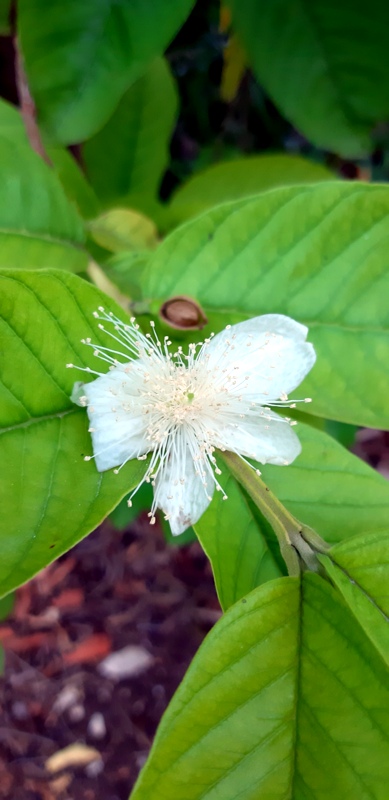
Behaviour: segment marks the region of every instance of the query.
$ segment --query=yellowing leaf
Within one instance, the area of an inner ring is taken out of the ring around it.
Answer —
[[[95,242],[102,247],[114,253],[131,250],[136,251],[154,249],[158,243],[157,230],[153,221],[139,212],[128,209],[115,208],[103,214],[88,224],[88,228]]]

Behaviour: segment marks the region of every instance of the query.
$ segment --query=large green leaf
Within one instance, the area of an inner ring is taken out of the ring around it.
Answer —
[[[311,426],[300,423],[296,429],[302,445],[302,454],[288,467],[261,465],[263,479],[285,506],[303,523],[311,526],[329,543],[349,539],[362,530],[371,537],[378,531],[386,531],[389,512],[389,483],[379,474],[336,442],[333,438]],[[220,602],[224,610],[261,583],[277,576],[284,563],[280,559],[278,544],[261,515],[257,514],[241,489],[230,475],[226,466],[221,463],[222,473],[219,479],[228,497],[228,501],[223,501],[222,493],[216,492],[208,509],[194,527],[202,545],[211,562]]]
[[[253,156],[215,164],[198,173],[176,191],[168,207],[168,217],[172,227],[209,208],[223,202],[234,200],[281,186],[304,183],[313,183],[335,179],[333,173],[325,167],[301,157],[287,154],[267,155]]]
[[[77,271],[85,269],[87,262],[87,255],[83,247],[84,235],[82,223],[74,207],[68,200],[56,176],[37,154],[19,140],[17,135],[15,144],[10,139],[0,138],[0,268],[37,269],[48,267],[55,267]]]
[[[389,273],[387,268],[389,189],[385,186],[333,182],[316,185],[275,189],[253,198],[219,206],[179,228],[167,237],[147,266],[144,277],[144,294],[161,302],[174,295],[193,295],[206,311],[211,323],[205,331],[220,329],[223,325],[263,313],[283,313],[309,325],[309,338],[317,350],[317,363],[298,392],[298,396],[310,395],[314,402],[306,409],[311,413],[351,423],[382,427],[389,426],[389,409],[386,400],[389,390],[389,344],[388,315]],[[156,311],[160,303],[156,300],[152,306]]]
[[[360,623],[385,660],[389,665],[389,534],[386,530],[384,533],[357,536],[346,542],[339,544],[330,550],[327,556],[319,557],[322,563]]]
[[[177,113],[177,92],[168,64],[164,59],[160,58],[154,61],[142,77],[134,83],[121,100],[114,114],[102,130],[84,145],[83,156],[90,181],[103,204],[109,206],[116,204],[131,206],[148,212],[150,202],[156,201],[159,185],[169,159],[169,144]]]
[[[371,149],[370,132],[375,123],[385,120],[389,113],[389,99],[387,88],[389,77],[389,61],[387,56],[389,45],[389,5],[381,0],[373,0],[367,8],[365,0],[311,0],[307,3],[302,0],[228,0],[232,10],[233,24],[241,39],[258,79],[269,93],[286,117],[309,139],[317,145],[349,157],[359,157]]]
[[[284,578],[261,586],[232,608],[215,627],[202,645],[162,720],[148,761],[141,774],[131,800],[233,800],[326,800],[330,797],[364,800],[386,800],[389,775],[389,717],[384,711],[389,700],[387,670],[349,611],[328,584],[316,576],[305,575],[301,589],[298,579]]]
[[[47,4],[46,0],[20,0],[18,5],[20,38],[27,74],[42,125],[61,143],[79,142],[94,134],[109,118],[125,91],[145,70],[150,62],[162,52],[186,18],[193,5],[193,0],[155,0],[151,3],[139,0],[69,0],[65,4],[59,0]]]
[[[81,338],[90,336],[98,342],[103,340],[91,313],[103,302],[116,311],[114,303],[93,287],[76,276],[60,271],[0,273],[0,327],[1,349],[0,408],[0,493],[1,538],[0,593],[4,594],[27,580],[39,570],[90,532],[137,482],[144,468],[136,461],[130,462],[117,476],[111,471],[101,474],[97,472],[94,462],[84,462],[83,455],[92,453],[86,411],[73,405],[69,398],[74,382],[86,374],[67,369],[65,365],[70,362],[95,368],[94,358],[90,350],[81,344]]]

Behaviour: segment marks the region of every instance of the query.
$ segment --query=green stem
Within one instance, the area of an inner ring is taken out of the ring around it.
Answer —
[[[281,553],[285,561],[289,575],[300,575],[302,563],[311,570],[318,571],[320,565],[316,557],[316,552],[326,553],[330,546],[315,532],[307,526],[301,524],[282,504],[261,479],[259,473],[234,453],[225,451],[217,453],[227,465],[231,473],[245,489],[261,512],[273,528],[279,542]]]

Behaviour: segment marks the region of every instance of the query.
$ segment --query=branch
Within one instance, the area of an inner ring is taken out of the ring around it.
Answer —
[[[34,102],[30,92],[24,67],[22,54],[16,38],[15,39],[15,63],[16,79],[20,108],[28,139],[33,150],[50,166],[52,165],[44,147],[38,125],[36,119],[36,110]]]

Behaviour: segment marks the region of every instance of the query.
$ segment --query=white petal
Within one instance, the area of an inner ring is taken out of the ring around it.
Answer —
[[[78,381],[74,383],[72,393],[70,397],[70,400],[77,405],[81,407],[85,407],[85,402],[81,401],[85,395],[85,385],[83,381]]]
[[[176,441],[171,448],[171,453],[162,466],[155,479],[154,496],[156,506],[161,509],[168,518],[171,529],[173,535],[179,535],[198,520],[207,508],[212,497],[215,485],[210,474],[206,472],[205,485],[199,474],[195,470],[195,464],[183,432],[179,431],[175,436],[182,441]]]
[[[270,314],[254,318],[232,326],[215,336],[207,346],[201,359],[207,361],[207,368],[217,381],[223,381],[233,393],[243,395],[264,404],[288,394],[298,386],[315,363],[316,357],[313,345],[305,341],[308,328],[283,315]]]
[[[301,451],[301,444],[296,434],[287,421],[272,411],[264,410],[264,417],[252,414],[252,417],[243,419],[220,427],[220,431],[214,442],[215,447],[231,451],[253,459],[263,464],[267,463],[279,465],[291,464]]]
[[[84,385],[83,390],[88,402],[87,412],[90,421],[94,456],[97,469],[101,472],[119,466],[128,460],[149,452],[150,444],[146,438],[146,426],[140,400],[137,394],[131,394],[132,382],[129,377],[124,373],[124,367],[118,367],[93,381]]]

